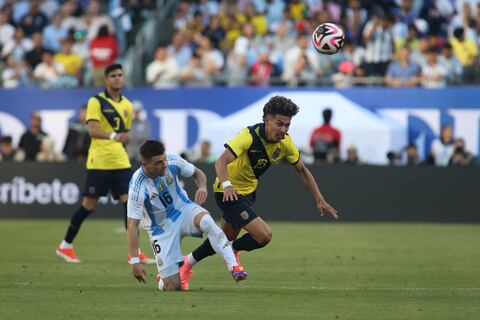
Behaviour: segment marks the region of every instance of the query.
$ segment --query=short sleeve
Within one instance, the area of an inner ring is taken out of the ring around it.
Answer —
[[[97,98],[93,97],[91,97],[88,102],[87,107],[86,119],[87,123],[90,120],[100,121],[101,117],[101,110],[100,103]]]
[[[224,146],[229,150],[230,150],[235,157],[236,158],[240,155],[250,147],[253,141],[253,139],[250,133],[248,128],[245,128],[237,134],[234,138],[227,142]]]
[[[298,149],[294,144],[289,135],[288,137],[286,145],[285,158],[290,164],[295,165],[300,159],[300,153]]]
[[[185,177],[190,177],[194,174],[195,168],[195,166],[187,161],[181,157],[177,155],[168,155],[167,159],[169,163],[169,166],[172,166],[176,174]]]
[[[140,185],[131,185],[129,189],[128,195],[127,210],[127,214],[128,218],[139,220],[143,219],[144,202],[145,196],[144,192],[144,188]]]

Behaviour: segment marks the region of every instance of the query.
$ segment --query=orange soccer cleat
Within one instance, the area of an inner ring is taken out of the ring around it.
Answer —
[[[61,258],[65,261],[71,263],[79,263],[81,262],[77,257],[73,249],[74,248],[60,248],[60,245],[56,250],[56,255]]]
[[[184,263],[182,267],[180,269],[180,274],[181,284],[182,290],[189,290],[189,282],[192,276],[193,271],[192,270],[192,266],[190,265],[186,256],[184,256]]]

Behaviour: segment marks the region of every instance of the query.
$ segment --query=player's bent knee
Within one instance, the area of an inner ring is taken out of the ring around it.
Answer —
[[[257,241],[261,246],[265,246],[270,242],[272,238],[272,234],[271,230],[267,230],[269,231],[264,232]]]

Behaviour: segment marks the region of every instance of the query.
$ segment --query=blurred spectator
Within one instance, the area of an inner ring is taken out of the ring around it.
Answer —
[[[194,53],[191,60],[189,65],[182,69],[179,74],[179,79],[182,84],[186,86],[193,87],[199,87],[212,86],[212,80],[209,74],[202,65],[200,54]]]
[[[456,84],[460,83],[462,75],[462,66],[458,60],[453,54],[452,50],[452,46],[447,42],[442,48],[441,55],[438,60],[441,65],[447,70],[447,82],[450,84]]]
[[[258,36],[263,36],[267,33],[268,29],[268,22],[265,16],[265,15],[262,14],[256,11],[255,6],[251,3],[247,3],[245,11],[247,19],[252,26],[253,26],[255,30],[255,34]]]
[[[33,49],[26,53],[25,58],[31,68],[34,69],[42,60],[42,55],[45,49],[42,44],[42,33],[38,32],[35,32],[32,36],[33,45]]]
[[[349,0],[347,9],[345,10],[345,14],[343,26],[345,27],[346,38],[356,44],[360,44],[362,39],[361,34],[362,29],[365,24],[367,20],[368,16],[367,10],[363,8],[360,0]]]
[[[202,65],[205,69],[208,74],[213,75],[219,75],[222,68],[224,64],[224,59],[222,54],[219,50],[212,47],[210,39],[205,37],[201,37],[199,42],[199,47],[197,50],[201,57]]]
[[[450,159],[453,153],[454,149],[453,129],[451,124],[446,124],[441,127],[440,137],[432,142],[431,149],[431,153],[437,166],[447,166]]]
[[[62,83],[62,76],[65,74],[65,70],[62,64],[54,61],[54,53],[49,50],[45,50],[42,56],[42,62],[34,69],[33,74],[34,78],[38,83],[41,87],[45,88],[58,87],[68,87],[67,83],[65,83],[65,86]]]
[[[420,70],[419,66],[415,64],[410,61],[410,51],[407,47],[402,48],[400,53],[399,60],[393,62],[389,64],[386,74],[385,78],[385,82],[386,86],[393,87],[412,87],[417,86],[419,82],[419,78]]]
[[[155,52],[154,62],[153,60],[147,67],[146,72],[146,82],[151,85],[155,88],[168,88],[175,87],[177,84],[178,68],[175,59],[167,52],[165,47],[158,47]]]
[[[27,129],[20,138],[19,147],[21,149],[25,152],[25,160],[31,161],[35,160],[37,155],[40,150],[41,140],[48,135],[41,129],[41,118],[39,113],[35,112],[31,114],[30,123],[30,129]]]
[[[331,78],[333,83],[336,88],[347,88],[352,87],[353,83],[353,78],[355,70],[355,65],[350,61],[344,61],[339,65],[338,70],[338,72],[332,75]]]
[[[134,112],[132,126],[130,130],[131,137],[131,141],[127,146],[127,152],[132,162],[132,166],[135,168],[141,166],[141,157],[139,152],[140,148],[144,141],[151,138],[152,132],[151,125],[149,121],[145,110],[141,101],[133,101]]]
[[[449,161],[448,166],[452,166],[466,164],[471,164],[473,165],[477,163],[475,157],[472,153],[468,152],[466,148],[464,139],[462,138],[457,138],[453,144],[454,148],[454,152],[452,156]]]
[[[69,38],[62,39],[62,51],[54,55],[54,61],[62,64],[66,74],[70,76],[74,77],[79,81],[81,81],[81,71],[83,63],[82,57],[78,54],[73,52],[72,49],[73,45],[73,41]]]
[[[30,84],[30,70],[25,61],[23,60],[17,63],[11,55],[6,58],[6,65],[2,73],[2,79],[3,87],[8,89],[27,86]]]
[[[99,28],[97,37],[93,38],[90,43],[89,47],[90,57],[92,63],[93,69],[93,85],[96,87],[102,87],[104,84],[104,71],[107,66],[114,63],[119,55],[119,51],[117,41],[115,37],[109,33],[108,27],[104,25]]]
[[[271,77],[275,77],[280,75],[278,68],[270,61],[270,53],[267,48],[262,48],[259,53],[258,60],[254,63],[250,69],[250,84],[257,86],[262,86],[264,87],[269,85]]]
[[[327,155],[330,154],[337,159],[339,158],[339,154],[341,139],[341,134],[339,130],[335,128],[330,125],[333,113],[331,109],[325,109],[322,113],[324,124],[317,128],[312,132],[309,144],[313,151],[314,156],[316,160],[324,161],[327,159]]]
[[[478,51],[477,44],[473,40],[465,38],[464,32],[464,28],[458,28],[454,30],[453,36],[450,40],[450,43],[453,49],[453,53],[459,61],[463,67],[463,81],[467,83],[471,83],[475,82],[476,78],[476,72],[478,61]]]
[[[12,137],[10,136],[3,136],[0,140],[0,161],[10,162],[11,161],[20,162],[24,160],[25,156],[24,152],[20,150],[15,150],[12,144]]]
[[[275,50],[279,52],[283,55],[290,49],[295,46],[295,38],[291,35],[290,31],[291,25],[290,23],[286,21],[281,21],[283,22],[279,23],[277,28],[273,39],[274,45]]]
[[[448,164],[448,166],[456,167],[473,165],[474,163],[470,157],[469,159],[467,152],[461,147],[456,147],[453,152],[453,154]]]
[[[200,145],[200,150],[199,148],[200,153],[198,157],[194,160],[194,162],[199,163],[215,163],[216,159],[216,157],[215,156],[211,154],[211,145],[210,141],[206,140],[203,140]]]
[[[69,160],[85,161],[87,157],[90,144],[91,140],[86,123],[86,113],[87,109],[85,105],[82,105],[79,111],[78,116],[78,120],[74,122],[70,125],[69,129],[63,150],[63,152]]]
[[[269,30],[275,30],[279,27],[286,3],[282,0],[265,0],[265,4],[266,8],[261,8],[257,3],[262,1],[255,2],[257,5],[257,10],[260,12],[265,12],[267,20]]]
[[[417,147],[415,144],[412,143],[408,145],[405,150],[406,160],[406,166],[418,166],[422,164],[422,163],[419,157]]]
[[[61,40],[67,37],[68,29],[62,25],[62,21],[63,17],[61,11],[56,11],[52,18],[52,23],[46,27],[43,31],[43,47],[52,51],[56,52],[60,51],[61,47]]]
[[[48,19],[45,14],[40,11],[40,0],[32,0],[30,6],[29,12],[21,18],[20,25],[24,31],[27,37],[31,36],[35,32],[42,32],[45,27],[46,27],[48,23]]]
[[[6,44],[9,40],[14,38],[15,30],[15,29],[12,25],[8,23],[8,18],[6,14],[2,11],[0,9],[0,47],[2,47],[6,45]]]
[[[296,21],[303,20],[307,11],[307,5],[303,1],[297,0],[291,0],[287,5],[287,9],[291,18]]]
[[[184,33],[178,32],[173,35],[172,42],[167,48],[167,52],[172,55],[176,62],[178,67],[183,67],[189,64],[191,60],[192,56],[192,50],[185,42],[185,38]]]
[[[17,63],[21,61],[24,57],[26,53],[33,49],[33,43],[31,39],[25,37],[24,32],[21,28],[16,28],[14,38],[7,41],[7,42],[2,49],[2,54],[1,54],[3,58],[10,55],[14,58]]]
[[[286,52],[284,62],[284,70],[282,78],[288,84],[294,86],[300,84],[298,83],[304,84],[316,82],[317,78],[322,76],[322,71],[319,65],[318,54],[309,49],[310,40],[310,36],[304,33],[297,36],[297,45]]]
[[[82,22],[87,28],[87,32],[86,36],[87,40],[92,40],[96,38],[99,34],[102,27],[106,26],[109,34],[114,34],[115,30],[113,22],[111,18],[107,15],[102,12],[102,8],[100,2],[96,0],[91,0],[88,2],[88,6],[85,13],[81,18]]]
[[[393,151],[388,151],[386,155],[388,161],[388,165],[391,166],[396,166],[400,165],[401,157],[399,154]]]
[[[368,76],[384,76],[389,63],[392,58],[393,52],[393,40],[394,42],[392,27],[395,18],[390,14],[386,15],[380,8],[373,15],[371,20],[368,21],[364,28],[363,35],[366,48],[365,59],[366,65],[365,63],[366,71]]]
[[[220,25],[220,19],[216,16],[211,16],[209,22],[208,26],[202,31],[202,35],[210,39],[211,42],[214,48],[219,49],[220,49],[220,44],[222,40],[223,40],[225,36],[225,32],[221,26]]]
[[[66,160],[66,158],[64,154],[60,153],[56,153],[54,149],[54,140],[48,137],[44,137],[41,142],[40,149],[39,153],[36,156],[36,161],[41,162],[61,162]]]
[[[424,0],[423,5],[418,16],[428,22],[429,28],[429,33],[434,34],[444,37],[447,35],[446,29],[446,25],[449,17],[453,15],[454,9],[452,3],[448,0]]]
[[[421,83],[423,87],[430,88],[442,88],[446,86],[447,80],[447,69],[443,65],[438,62],[436,50],[430,49],[427,56],[427,63],[421,66]]]
[[[348,165],[360,165],[361,163],[358,156],[358,152],[356,147],[352,145],[347,149],[347,157],[344,163]]]

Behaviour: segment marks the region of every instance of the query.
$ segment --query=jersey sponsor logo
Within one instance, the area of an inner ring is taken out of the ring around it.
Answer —
[[[163,264],[163,261],[160,256],[160,255],[157,254],[156,256],[157,264],[160,268]]]
[[[152,200],[158,196],[158,194],[156,193],[152,193],[151,197],[149,198]]]
[[[88,191],[90,194],[94,194],[96,189],[94,186],[90,186],[88,190]]]
[[[251,149],[250,151],[253,153],[259,153],[263,151],[261,150]]]
[[[244,211],[240,213],[240,217],[244,220],[247,220],[249,217],[249,215],[247,211]]]
[[[275,159],[278,158],[280,154],[281,150],[277,147],[274,151],[272,156],[274,160]]]

